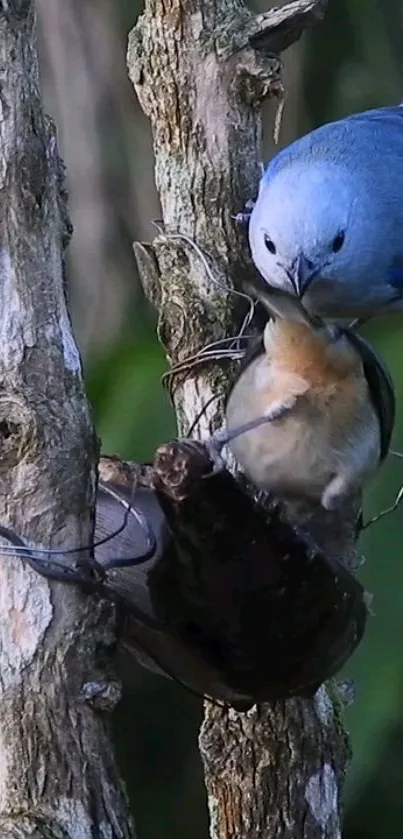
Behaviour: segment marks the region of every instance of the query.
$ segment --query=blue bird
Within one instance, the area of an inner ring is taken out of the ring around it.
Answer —
[[[380,312],[403,307],[403,106],[394,106],[368,111],[322,126],[283,149],[272,159],[261,179],[258,196],[249,220],[249,242],[254,263],[268,285],[297,295],[310,312],[326,317],[369,317]]]

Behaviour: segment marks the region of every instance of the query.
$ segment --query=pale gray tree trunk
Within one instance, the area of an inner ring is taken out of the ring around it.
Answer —
[[[0,523],[11,528],[32,547],[71,547],[88,544],[92,534],[91,504],[94,493],[97,444],[85,395],[80,360],[71,330],[65,299],[63,252],[69,233],[63,170],[58,154],[54,126],[43,114],[38,81],[34,12],[32,0],[0,0],[0,70],[1,92],[0,167],[1,207],[0,242]],[[49,583],[18,558],[3,555],[0,562],[0,839],[125,839],[133,835],[112,751],[107,720],[84,699],[109,682],[96,656],[114,641],[111,608],[71,587]]]
[[[255,196],[260,173],[261,105],[263,99],[281,92],[281,63],[274,55],[297,39],[304,28],[321,18],[326,3],[319,0],[299,0],[265,14],[254,15],[238,0],[195,0],[191,5],[177,0],[146,0],[144,12],[130,35],[128,57],[129,72],[141,104],[151,122],[154,145],[156,182],[160,197],[166,234],[157,236],[152,245],[136,243],[135,250],[144,288],[158,309],[158,333],[171,363],[182,361],[209,342],[235,332],[240,322],[239,311],[225,288],[238,287],[249,271],[244,238],[231,217],[241,210],[246,199]],[[200,739],[213,839],[338,839],[341,834],[341,793],[350,752],[340,716],[340,702],[335,687],[323,685],[312,700],[293,700],[257,707],[243,714],[207,703]],[[180,434],[187,431],[195,416],[214,392],[225,389],[226,375],[217,365],[191,367],[174,380],[174,398]],[[294,520],[304,521],[327,551],[352,561],[354,509],[344,511],[343,520],[301,509],[288,510]],[[169,237],[178,232],[189,236],[208,253],[211,268],[222,289],[213,283],[197,253],[187,244]],[[196,431],[203,438],[222,422],[220,411],[213,405]]]

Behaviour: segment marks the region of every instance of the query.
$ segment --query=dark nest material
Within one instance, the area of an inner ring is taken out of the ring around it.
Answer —
[[[101,458],[97,508],[96,541],[115,530],[122,520],[122,503],[130,503],[134,478],[137,482],[134,503],[154,530],[156,541],[155,555],[140,564],[108,570],[103,589],[119,603],[124,616],[121,643],[127,652],[151,669],[177,679],[193,691],[244,709],[257,702],[312,695],[323,681],[336,674],[351,655],[363,636],[367,613],[367,596],[361,585],[339,561],[329,557],[283,519],[277,510],[268,512],[256,504],[227,470],[214,474],[208,455],[201,442],[177,439],[158,447],[152,466],[142,467],[113,458]],[[95,557],[100,564],[110,565],[112,556],[123,558],[143,553],[145,536],[138,520],[131,516],[125,529],[112,540],[96,548]]]

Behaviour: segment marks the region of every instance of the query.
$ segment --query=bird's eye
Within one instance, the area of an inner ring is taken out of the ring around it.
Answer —
[[[336,253],[341,250],[342,247],[345,239],[345,233],[344,231],[340,231],[336,236],[333,241],[332,244],[332,250],[335,254]]]
[[[264,234],[264,243],[269,252],[274,255],[276,252],[276,247],[274,243],[267,234]]]

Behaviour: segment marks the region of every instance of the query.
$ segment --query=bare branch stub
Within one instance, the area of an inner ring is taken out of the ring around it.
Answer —
[[[63,166],[59,157],[54,126],[42,112],[36,51],[34,3],[29,0],[0,1],[0,73],[1,103],[0,184],[1,193],[0,238],[0,520],[33,547],[71,548],[90,544],[92,533],[91,506],[95,490],[98,445],[86,400],[79,354],[73,338],[66,304],[63,253],[71,232],[66,203]],[[106,681],[97,653],[111,644],[114,628],[113,613],[108,605],[83,596],[75,587],[51,585],[19,559],[3,555],[0,560],[0,634],[0,834],[3,839],[70,837],[93,833],[128,839],[133,836],[104,720],[92,711],[81,694],[84,683]]]
[[[259,108],[263,98],[281,93],[281,60],[271,52],[287,46],[324,13],[325,2],[303,0],[255,17],[241,2],[230,0],[196,0],[190,5],[177,0],[146,0],[145,10],[130,36],[128,58],[130,75],[143,109],[150,118],[154,144],[156,176],[166,233],[179,231],[191,237],[209,256],[214,274],[225,289],[221,291],[212,283],[196,254],[187,246],[160,234],[147,249],[146,291],[158,307],[158,333],[170,362],[175,364],[214,340],[236,332],[242,314],[226,290],[247,281],[252,270],[244,240],[232,219],[256,193],[261,170],[260,156],[261,122]],[[340,835],[340,794],[348,760],[346,738],[340,722],[338,702],[330,687],[322,687],[313,700],[287,700],[251,711],[244,717],[208,705],[200,739],[211,818],[211,835],[216,839],[250,839],[258,835],[281,839],[333,839]],[[317,510],[289,508],[288,513],[297,524],[304,523],[327,554],[352,561],[358,500],[337,517]],[[175,403],[180,433],[184,433],[213,394],[226,389],[227,377],[219,367],[206,365],[176,379]],[[205,438],[223,419],[215,403],[195,432]],[[144,265],[145,250],[139,261],[140,274]]]

